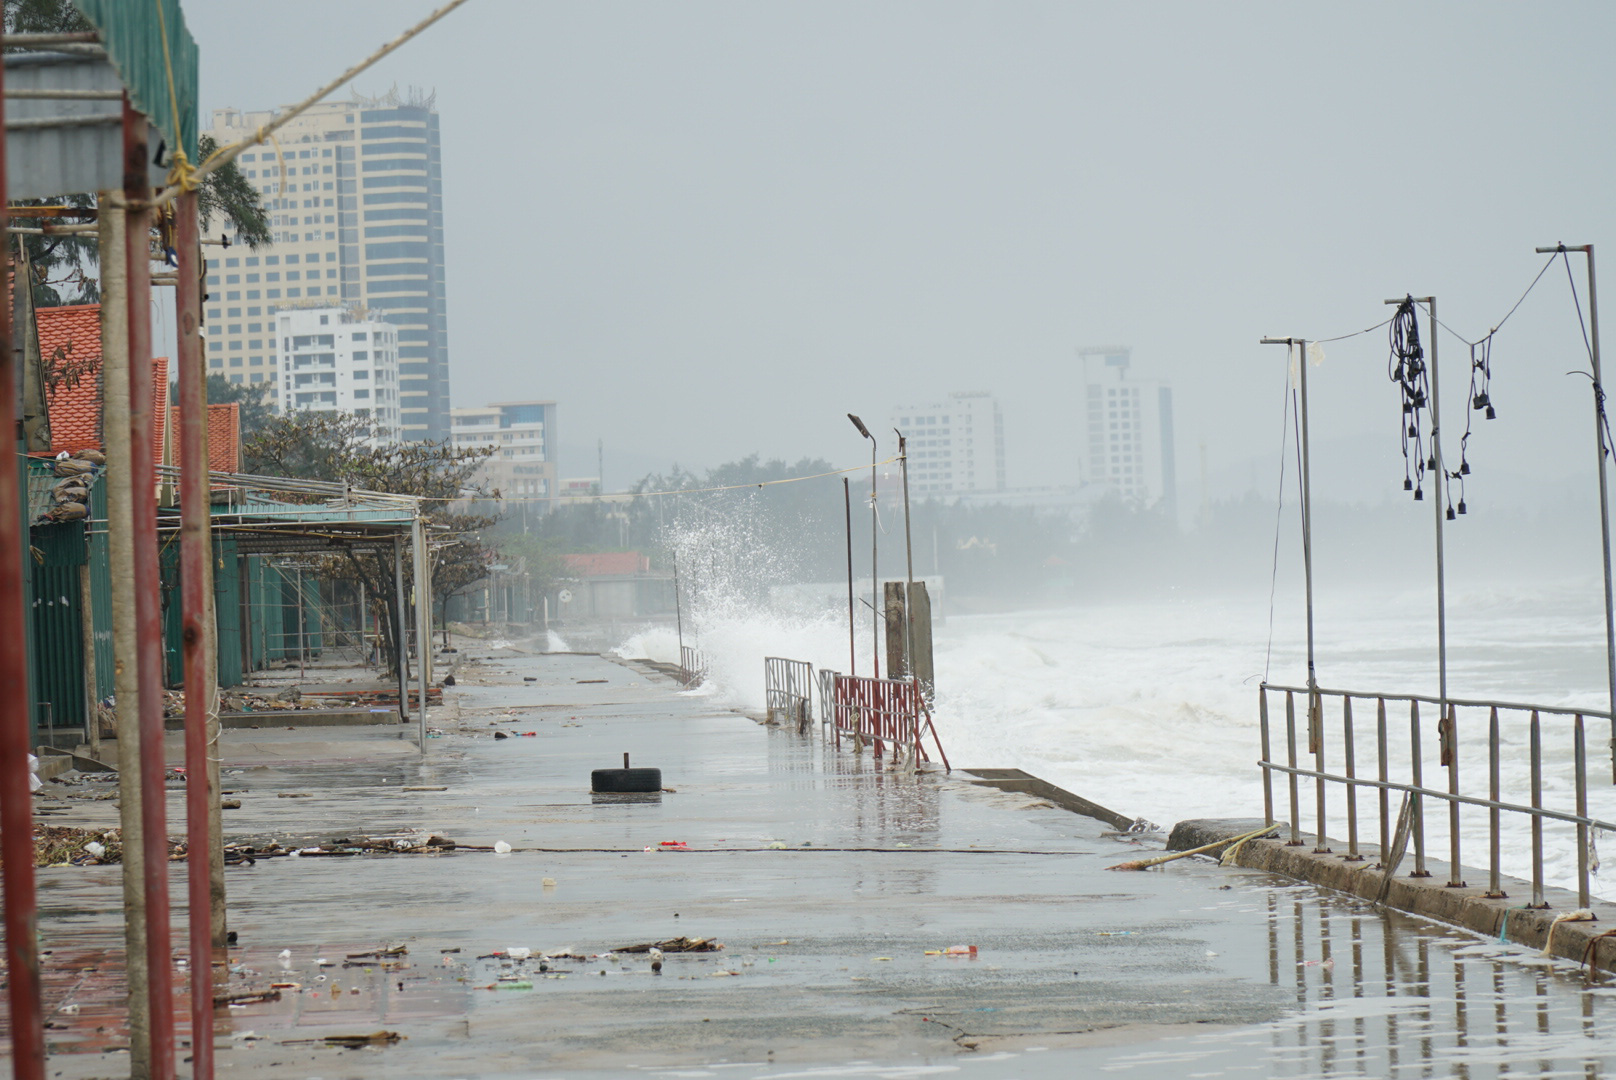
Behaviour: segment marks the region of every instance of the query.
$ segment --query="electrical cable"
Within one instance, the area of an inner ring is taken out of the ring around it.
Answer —
[[[1286,391],[1282,399],[1282,438],[1279,456],[1280,465],[1276,514],[1276,521],[1270,591],[1269,630],[1263,677],[1263,682],[1267,683],[1270,674],[1277,585],[1277,574],[1283,513],[1283,494],[1285,486],[1286,451],[1289,434],[1289,415],[1294,392],[1290,386],[1288,358],[1286,368]]]
[[[1594,392],[1599,428],[1603,438],[1602,455],[1616,455],[1616,449],[1612,445],[1612,435],[1606,405],[1606,395],[1600,382],[1591,371],[1573,371],[1566,374],[1581,374],[1590,379]],[[1568,277],[1568,281],[1586,351],[1592,367],[1593,350],[1587,326],[1583,318],[1579,295],[1566,250],[1563,245],[1555,255],[1564,261]]]

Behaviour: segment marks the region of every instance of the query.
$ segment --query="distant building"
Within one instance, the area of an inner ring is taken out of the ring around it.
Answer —
[[[248,148],[237,160],[244,179],[261,196],[270,219],[273,242],[264,248],[210,248],[205,307],[208,370],[239,384],[263,384],[275,405],[284,386],[275,369],[274,318],[281,311],[308,307],[363,306],[371,316],[394,324],[399,329],[401,426],[405,440],[444,439],[448,434],[449,389],[439,129],[432,96],[389,94],[381,98],[319,102],[278,131],[275,144]],[[222,147],[247,137],[276,116],[276,110],[215,109],[208,132]]]
[[[368,420],[376,429],[379,442],[398,442],[401,438],[399,349],[397,328],[389,323],[359,318],[345,309],[334,307],[322,309],[283,310],[276,316],[274,349],[280,382],[276,404],[280,415],[301,411],[346,412]]]
[[[912,494],[931,497],[1004,491],[1005,487],[1004,427],[999,402],[987,391],[954,392],[945,400],[900,406],[891,410],[891,426],[901,430],[908,439],[910,486]]]
[[[556,494],[556,403],[552,401],[523,401],[491,404],[482,408],[459,408],[451,411],[451,439],[456,448],[497,447],[497,452],[483,465],[482,482],[507,497],[552,500]]]
[[[1176,511],[1176,482],[1171,388],[1164,382],[1137,379],[1131,375],[1131,348],[1127,346],[1104,346],[1079,349],[1085,387],[1086,452],[1083,473],[1085,483],[1113,488],[1123,499],[1141,506],[1164,505],[1171,512]]]

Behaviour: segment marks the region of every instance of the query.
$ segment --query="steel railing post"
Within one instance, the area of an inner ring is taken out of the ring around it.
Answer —
[[[1456,707],[1449,702],[1445,707],[1447,711],[1445,726],[1446,738],[1444,744],[1449,783],[1449,792],[1453,795],[1459,795],[1459,744]],[[1455,888],[1466,887],[1462,879],[1460,803],[1456,800],[1449,800],[1450,855],[1450,880],[1446,887]]]
[[[1320,774],[1315,781],[1317,827],[1315,853],[1330,853],[1327,838],[1327,782],[1322,774],[1326,772],[1325,736],[1322,709],[1322,699],[1316,687],[1310,687],[1308,696],[1309,724],[1309,737],[1315,759],[1315,770]]]
[[[1530,907],[1539,909],[1548,907],[1544,899],[1543,818],[1535,812],[1531,819],[1532,851],[1532,898]],[[1542,780],[1541,727],[1539,713],[1535,709],[1530,716],[1530,737],[1531,805],[1534,811],[1542,810]]]
[[[1351,695],[1342,694],[1345,766],[1348,779],[1346,790],[1348,833],[1348,854],[1345,861],[1361,861],[1363,857],[1359,850],[1359,828],[1357,807],[1355,745]]]
[[[1425,839],[1423,825],[1423,797],[1417,793],[1412,795],[1412,833],[1415,852],[1415,868],[1410,876],[1420,878],[1429,876],[1425,863]],[[1412,753],[1411,768],[1411,779],[1414,787],[1423,788],[1422,744],[1418,700],[1410,700],[1410,733]]]
[[[1267,694],[1267,687],[1259,687],[1260,750],[1262,761],[1262,773],[1265,823],[1274,823],[1274,816],[1271,762],[1271,744]]]
[[[1384,785],[1389,782],[1388,743],[1387,717],[1385,698],[1377,698],[1377,779]],[[1378,791],[1379,831],[1379,865],[1384,869],[1391,838],[1389,789],[1381,785]]]
[[[1584,715],[1578,712],[1573,719],[1576,814],[1581,818],[1587,818],[1587,778]],[[1590,829],[1585,819],[1576,825],[1578,881],[1578,908],[1588,908],[1590,901],[1589,860],[1589,845]]]
[[[1298,764],[1296,723],[1294,705],[1294,692],[1286,691],[1287,763],[1291,770],[1288,774],[1290,815],[1290,833],[1289,846],[1298,846],[1302,843],[1299,826],[1300,818],[1298,777],[1295,771]]]
[[[1486,898],[1499,899],[1507,897],[1501,887],[1501,869],[1500,808],[1494,804],[1489,810],[1489,886]],[[1500,729],[1497,707],[1491,707],[1489,715],[1489,798],[1496,804],[1501,798],[1501,774]]]

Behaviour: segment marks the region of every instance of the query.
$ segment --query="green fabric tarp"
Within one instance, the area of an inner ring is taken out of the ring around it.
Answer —
[[[127,89],[133,106],[150,120],[172,148],[177,129],[180,143],[192,165],[198,164],[199,56],[197,45],[187,28],[179,0],[74,0],[75,5],[98,30],[111,62]],[[177,125],[172,102],[177,99],[179,115]],[[172,97],[169,79],[170,62],[173,75]],[[165,57],[164,35],[166,29],[168,43]]]

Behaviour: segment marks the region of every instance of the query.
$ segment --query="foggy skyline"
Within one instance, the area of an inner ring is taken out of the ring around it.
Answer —
[[[1542,264],[1534,245],[1607,241],[1611,214],[1602,195],[1612,97],[1599,63],[1616,15],[1595,4],[1365,6],[1012,4],[570,5],[476,0],[357,80],[365,94],[415,84],[434,90],[442,119],[451,383],[455,406],[542,396],[559,401],[563,475],[593,474],[595,439],[604,439],[611,486],[674,463],[698,469],[749,454],[857,465],[866,450],[842,414],[883,415],[900,400],[986,389],[1003,401],[1010,485],[1071,483],[1077,478],[1079,347],[1112,341],[1132,345],[1136,372],[1174,384],[1180,492],[1198,499],[1203,458],[1214,495],[1273,490],[1285,360],[1261,335],[1334,336],[1382,321],[1384,297],[1434,292],[1443,321],[1473,339],[1502,317]],[[1562,268],[1554,269],[1497,339],[1493,385],[1500,416],[1472,439],[1472,506],[1485,504],[1489,476],[1521,498],[1556,476],[1591,495],[1592,423],[1587,381],[1562,374],[1586,363]],[[202,107],[267,107],[296,100],[431,9],[428,2],[263,5],[219,0],[186,11],[202,52]],[[1342,478],[1320,497],[1402,497],[1395,393],[1386,378],[1384,331],[1331,345],[1313,380],[1316,469]],[[1445,446],[1454,457],[1468,369],[1467,349],[1443,336]]]

